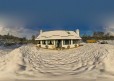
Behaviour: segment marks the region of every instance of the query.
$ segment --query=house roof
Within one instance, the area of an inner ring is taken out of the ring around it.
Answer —
[[[81,38],[76,32],[72,31],[59,30],[55,30],[53,31],[46,31],[41,33],[35,40],[44,40],[57,39],[81,39]]]

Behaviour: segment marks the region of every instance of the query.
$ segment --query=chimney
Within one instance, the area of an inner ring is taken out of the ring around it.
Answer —
[[[44,31],[40,30],[40,34],[42,34],[42,32]]]
[[[80,33],[78,28],[76,31],[75,31],[78,36],[80,36]]]

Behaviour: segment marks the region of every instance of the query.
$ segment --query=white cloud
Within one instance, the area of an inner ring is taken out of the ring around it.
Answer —
[[[1,35],[5,35],[9,33],[9,34],[20,37],[24,37],[31,38],[32,35],[35,35],[39,32],[37,31],[23,27],[19,26],[21,27],[12,27],[2,26],[1,24],[0,29],[0,33]]]
[[[26,27],[27,22],[26,24],[27,21],[21,17],[19,16],[20,17],[15,16],[11,16],[7,15],[9,16],[5,15],[0,15],[0,33],[1,35],[5,35],[9,33],[10,34],[15,36],[22,37],[31,38],[32,35],[34,35],[38,34],[38,31],[37,30],[33,30]]]
[[[110,22],[110,24],[109,22],[105,28],[104,26],[104,29],[105,33],[109,33],[110,35],[114,36],[114,24]]]

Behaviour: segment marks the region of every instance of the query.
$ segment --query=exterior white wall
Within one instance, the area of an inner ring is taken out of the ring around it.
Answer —
[[[75,44],[71,44],[73,45],[64,45],[61,47],[68,48],[66,47],[70,46],[70,48],[74,48],[75,46]],[[78,45],[77,44],[77,46],[78,46]]]
[[[68,46],[70,46],[70,48],[74,48],[75,46],[75,45],[79,46],[79,44],[73,44],[73,40],[71,40],[71,44],[69,45],[65,45],[63,43],[63,39],[62,41],[62,47],[64,48],[68,48]]]
[[[63,43],[63,39],[62,41],[62,47],[64,48],[68,48],[69,45],[71,47],[69,48],[74,48],[75,46],[75,44],[73,44],[73,40],[71,40],[71,44],[67,45],[64,45]],[[69,42],[70,42],[70,41],[69,40]]]
[[[37,44],[38,47],[40,44]]]
[[[68,46],[70,46],[70,48],[74,48],[75,46],[76,45],[78,46],[80,44],[75,44],[74,45],[72,40],[71,39],[71,44],[69,45],[65,45],[63,43],[63,39],[62,42],[62,47],[64,48],[68,48]],[[55,49],[56,48],[55,41],[54,39],[54,44],[52,45],[48,45],[48,48],[51,49]],[[37,46],[41,45],[42,48],[46,48],[47,42],[46,40],[46,44],[42,44],[42,42],[41,40],[41,44],[37,44]]]
[[[42,48],[46,48],[46,45],[47,45],[49,49],[54,49],[55,47],[55,40],[53,45],[48,45],[46,40],[46,44],[44,44],[43,45],[41,40],[41,43],[42,44],[38,44],[36,45],[39,47],[41,45]]]
[[[42,48],[46,48],[46,45],[41,45]]]
[[[49,50],[50,49],[54,49],[55,47],[55,45],[48,45]]]
[[[63,48],[68,48],[66,47],[70,46],[70,48],[74,48],[75,46],[75,44],[71,44],[73,45],[62,45]],[[48,45],[49,50],[50,49],[52,49],[56,48],[55,45]],[[42,48],[46,48],[46,45],[41,45]],[[40,44],[37,44],[38,47]],[[77,44],[77,46],[78,46],[78,45]]]
[[[55,45],[48,45],[49,50],[50,49],[54,49],[55,47]],[[42,48],[46,48],[46,45],[41,45]]]

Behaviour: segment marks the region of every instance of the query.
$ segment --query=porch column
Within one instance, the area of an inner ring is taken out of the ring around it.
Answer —
[[[55,42],[55,40],[53,40],[54,46],[56,45]]]
[[[71,38],[71,45],[73,45],[73,40]]]
[[[53,42],[54,48],[56,48],[56,44],[54,39]]]
[[[42,47],[42,40],[40,40],[40,44]]]
[[[46,41],[46,45],[48,45],[48,41],[46,39],[45,43]]]
[[[61,45],[63,48],[63,39]]]

